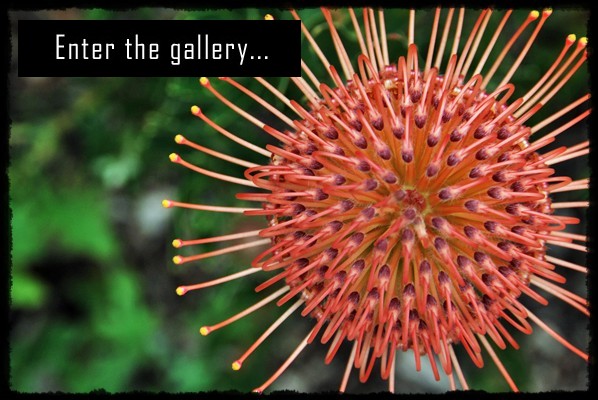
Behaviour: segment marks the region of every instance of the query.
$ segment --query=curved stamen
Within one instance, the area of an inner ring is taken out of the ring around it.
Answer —
[[[261,393],[273,383],[288,367],[299,355],[307,345],[307,340],[311,333],[311,332],[304,338],[293,352],[289,357],[273,375],[263,384],[257,388],[252,392]]]

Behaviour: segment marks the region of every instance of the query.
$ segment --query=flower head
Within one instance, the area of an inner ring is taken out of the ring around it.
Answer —
[[[266,246],[247,269],[210,282],[176,288],[179,295],[262,271],[272,272],[256,291],[280,287],[258,303],[220,323],[200,328],[202,336],[231,323],[272,301],[286,310],[231,367],[238,371],[247,357],[293,312],[313,319],[313,328],[287,360],[257,391],[264,391],[316,337],[330,348],[325,362],[330,362],[344,342],[353,346],[339,390],[345,390],[352,365],[359,370],[360,381],[366,381],[376,366],[393,391],[396,353],[408,351],[414,354],[417,370],[426,358],[437,380],[446,373],[452,387],[469,388],[453,348],[462,345],[475,365],[481,367],[488,356],[514,391],[518,388],[490,342],[502,349],[519,346],[513,331],[530,334],[534,323],[585,361],[589,356],[553,330],[525,306],[530,299],[545,305],[549,302],[537,292],[538,288],[588,314],[586,300],[563,288],[560,267],[584,271],[584,267],[548,255],[548,244],[584,251],[585,236],[564,231],[579,219],[559,214],[558,209],[587,206],[587,202],[558,202],[553,194],[586,189],[589,182],[556,175],[553,165],[588,153],[588,142],[543,152],[544,147],[589,115],[589,109],[562,123],[561,118],[590,99],[587,94],[544,121],[529,123],[531,117],[556,95],[586,59],[586,39],[569,35],[554,63],[524,95],[514,100],[515,87],[510,82],[552,10],[531,11],[492,63],[489,56],[511,12],[506,11],[493,35],[485,31],[493,11],[482,10],[468,35],[462,34],[464,10],[459,9],[455,27],[451,23],[456,10],[450,9],[440,32],[441,10],[436,9],[428,52],[419,55],[414,32],[415,11],[409,11],[408,51],[395,62],[390,59],[383,11],[363,10],[363,25],[353,10],[348,10],[361,50],[355,58],[345,48],[328,9],[323,10],[337,54],[339,69],[332,65],[304,24],[301,31],[328,72],[328,85],[302,61],[304,77],[291,78],[305,99],[291,100],[264,79],[254,78],[294,112],[290,117],[231,77],[220,78],[257,102],[286,125],[281,129],[273,128],[222,95],[208,78],[200,78],[200,84],[236,113],[281,143],[260,148],[215,123],[195,105],[190,111],[227,138],[269,158],[269,162],[258,165],[210,150],[178,134],[174,141],[247,168],[244,179],[213,172],[191,164],[174,153],[169,159],[204,175],[257,189],[249,193],[238,193],[237,198],[258,203],[258,208],[239,208],[164,201],[164,205],[266,217],[267,228],[201,240],[174,240],[174,247],[249,238],[256,240],[193,256],[174,256],[176,265],[255,246]],[[506,56],[515,52],[515,61],[496,86],[489,85]],[[512,46],[531,28],[532,33],[516,53]],[[544,135],[535,135],[557,119],[560,126]],[[451,28],[455,33],[448,59],[444,56]],[[485,49],[480,45],[484,36],[491,36]]]

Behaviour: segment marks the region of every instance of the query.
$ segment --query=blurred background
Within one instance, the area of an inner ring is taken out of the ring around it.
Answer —
[[[18,19],[261,19],[268,12],[279,18],[291,18],[285,11],[252,9],[191,11],[144,8],[118,12],[99,9],[73,9],[10,13],[13,49],[9,79],[10,153],[10,205],[12,212],[12,280],[10,318],[10,388],[22,392],[86,392],[96,389],[118,392],[135,390],[179,392],[217,390],[249,391],[262,383],[280,366],[314,323],[297,315],[287,321],[235,373],[229,366],[281,314],[274,303],[205,338],[198,334],[199,326],[215,324],[263,298],[252,289],[265,278],[258,274],[180,297],[174,292],[177,286],[205,281],[246,268],[257,251],[244,251],[177,266],[170,261],[177,252],[170,246],[173,238],[193,239],[265,227],[263,219],[188,210],[163,209],[160,201],[166,198],[214,205],[247,206],[233,196],[239,188],[196,174],[168,161],[171,151],[207,169],[241,177],[243,170],[225,162],[178,146],[172,139],[179,133],[205,146],[254,162],[263,162],[260,156],[227,140],[188,112],[194,103],[219,124],[260,146],[273,141],[200,88],[197,78],[18,78]],[[537,328],[531,337],[514,333],[522,348],[498,352],[522,391],[586,389],[586,364]],[[579,10],[555,10],[513,80],[520,96],[540,78],[557,56],[567,34],[585,35],[588,14]],[[337,390],[351,346],[344,346],[329,367],[323,364],[326,347],[315,343],[272,385],[271,390],[289,389],[307,392]],[[526,300],[540,317],[578,347],[588,348],[587,317],[547,294],[551,304],[546,309]],[[426,360],[422,372],[415,372],[412,353],[400,354],[396,383],[399,392],[446,392],[448,381],[434,382]],[[478,371],[463,353],[461,364],[472,389],[504,391],[509,389],[488,356],[486,368]],[[584,66],[554,99],[532,120],[537,122],[589,91],[587,70]],[[388,10],[386,21],[392,58],[405,54],[408,13],[404,10]],[[299,13],[331,60],[337,60],[322,14],[310,8]],[[237,104],[268,122],[272,117],[229,85],[215,83],[223,94],[235,99]],[[354,371],[347,390],[358,393],[380,391],[387,387],[375,371],[367,384],[360,384]],[[416,42],[426,50],[433,12],[424,10],[417,17]],[[560,172],[578,179],[589,176],[586,158],[559,164]],[[515,11],[490,58],[495,57],[529,11]],[[334,13],[350,49],[358,48],[347,13]],[[559,137],[560,144],[577,144],[587,135],[584,122]],[[585,275],[565,272],[570,290],[586,296]],[[290,98],[302,98],[286,79],[273,79],[273,83]],[[551,254],[585,265],[584,255],[555,248]],[[242,82],[274,103],[271,95],[249,78]],[[519,52],[512,51],[495,77],[496,84]],[[477,13],[468,12],[464,32],[470,31]],[[215,250],[219,245],[205,245],[180,254]],[[309,63],[316,58],[306,46],[302,57]],[[501,17],[493,15],[487,32],[496,27]],[[566,211],[583,219],[581,209]],[[585,234],[584,223],[572,230]],[[521,50],[523,40],[514,47]]]

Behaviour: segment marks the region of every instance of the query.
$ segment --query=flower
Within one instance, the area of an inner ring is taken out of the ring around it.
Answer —
[[[482,367],[489,356],[513,391],[519,390],[490,342],[500,348],[519,347],[513,331],[531,334],[533,323],[586,362],[589,356],[554,330],[528,308],[529,300],[548,305],[538,288],[589,316],[586,300],[559,285],[565,283],[560,268],[587,272],[585,267],[547,254],[549,245],[585,251],[586,237],[565,230],[581,221],[558,210],[589,206],[586,201],[555,201],[559,193],[587,190],[589,180],[558,176],[551,166],[589,153],[589,141],[545,152],[545,147],[589,115],[589,109],[563,123],[560,119],[589,100],[587,94],[542,121],[527,125],[540,108],[555,97],[586,59],[586,39],[568,35],[554,63],[521,98],[512,99],[515,88],[511,81],[552,10],[531,11],[491,64],[489,57],[512,11],[505,12],[492,36],[485,30],[494,11],[481,10],[469,34],[461,36],[465,10],[459,10],[455,28],[452,24],[455,9],[450,9],[440,33],[441,9],[435,11],[429,46],[422,64],[415,41],[415,10],[409,11],[408,52],[395,63],[390,58],[383,11],[364,9],[362,27],[354,10],[348,10],[361,52],[354,58],[344,47],[329,10],[322,9],[338,57],[339,73],[303,24],[302,32],[330,76],[319,77],[302,61],[304,77],[290,78],[305,99],[291,100],[264,79],[254,78],[295,113],[289,116],[233,78],[219,78],[250,97],[286,125],[278,130],[247,112],[221,94],[208,78],[201,78],[199,83],[222,103],[281,143],[261,148],[233,134],[193,106],[190,111],[222,135],[268,158],[270,162],[258,165],[210,150],[178,134],[174,141],[247,168],[244,179],[205,170],[172,153],[170,160],[209,177],[258,189],[251,193],[237,193],[237,198],[258,203],[259,208],[240,208],[165,201],[162,205],[266,217],[267,228],[200,240],[174,240],[174,247],[250,238],[256,240],[193,256],[174,256],[175,265],[257,246],[266,246],[247,269],[216,280],[177,288],[178,295],[256,273],[274,271],[256,290],[281,287],[258,303],[224,321],[199,329],[204,336],[276,300],[277,306],[291,305],[231,367],[238,371],[249,355],[294,312],[313,319],[313,328],[282,365],[256,392],[263,392],[316,337],[330,347],[325,362],[330,362],[344,342],[353,345],[339,389],[344,392],[353,365],[364,383],[378,362],[381,375],[393,392],[396,352],[411,351],[419,371],[423,357],[428,361],[437,380],[446,373],[452,389],[469,387],[453,348],[462,346],[475,366]],[[515,52],[514,62],[496,86],[490,84],[506,55]],[[515,51],[514,44],[533,26],[529,39]],[[455,33],[447,61],[444,56],[451,28]],[[537,134],[557,120],[559,126],[543,135]],[[490,36],[485,49],[479,44]]]

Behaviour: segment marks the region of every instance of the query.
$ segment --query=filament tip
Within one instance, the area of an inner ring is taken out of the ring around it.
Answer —
[[[182,264],[183,262],[183,257],[179,255],[173,257],[173,262],[178,265],[178,264]]]
[[[205,327],[201,327],[199,331],[202,336],[207,336],[210,332],[210,331],[209,327],[203,326]]]
[[[570,34],[569,36],[568,34],[566,41],[567,39],[567,44],[571,44],[575,42],[576,38],[576,35],[574,34]]]
[[[587,37],[583,37],[579,39],[579,42],[580,46],[586,47],[584,46],[586,46],[588,42],[588,38]]]
[[[187,293],[187,291],[186,287],[182,286],[178,287],[177,286],[176,291],[177,295],[182,296]]]

